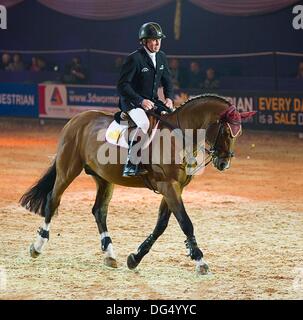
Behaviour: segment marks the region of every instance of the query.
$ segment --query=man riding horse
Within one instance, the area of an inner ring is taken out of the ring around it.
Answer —
[[[101,248],[105,255],[104,264],[113,268],[118,267],[107,225],[107,215],[115,184],[139,188],[147,188],[145,180],[132,177],[145,172],[130,163],[131,149],[128,154],[128,160],[121,177],[122,164],[100,163],[100,148],[109,143],[101,139],[99,133],[107,129],[114,119],[113,114],[95,110],[87,110],[73,117],[62,129],[55,158],[46,173],[21,197],[20,202],[23,207],[44,217],[43,225],[39,230],[36,240],[30,247],[30,253],[33,258],[38,258],[49,239],[50,223],[60,204],[62,195],[75,178],[84,170],[93,177],[97,187],[96,199],[92,211],[96,221],[101,240]],[[154,112],[160,112],[173,107],[172,98],[172,85],[165,55],[159,51],[163,34],[159,25],[155,23],[147,23],[142,26],[138,35],[143,47],[130,55],[123,67],[118,85],[121,109],[127,113],[137,125],[136,133],[139,129],[146,134],[149,127],[149,121],[145,111],[155,108]],[[203,94],[190,99],[183,104],[175,111],[165,116],[166,125],[171,128],[176,128],[182,131],[189,130],[196,132],[200,129],[205,130],[205,139],[210,147],[208,153],[214,166],[221,171],[229,168],[236,140],[242,132],[242,119],[254,116],[254,111],[240,113],[226,98],[211,94]],[[157,222],[152,232],[141,244],[135,253],[131,253],[127,259],[128,269],[135,269],[167,227],[171,214],[175,216],[186,238],[185,242],[189,257],[196,262],[196,269],[199,275],[209,274],[209,268],[197,243],[193,225],[183,202],[182,193],[191,180],[186,171],[186,158],[181,164],[171,162],[167,164],[163,162],[149,165],[148,178],[153,189],[162,195]],[[165,104],[158,100],[157,92],[160,82],[164,86]],[[201,147],[199,139],[193,139],[192,150],[194,154]],[[130,150],[133,145],[135,138],[130,144]],[[163,153],[164,145],[158,154]]]
[[[128,56],[122,67],[117,87],[120,98],[119,102],[119,106],[122,111],[126,112],[138,128],[129,144],[129,149],[127,161],[124,167],[123,174],[124,177],[146,174],[146,170],[140,166],[136,165],[132,163],[132,148],[136,141],[136,134],[140,128],[145,135],[149,127],[149,120],[144,111],[155,109],[153,110],[158,113],[167,112],[173,109],[173,86],[169,69],[165,53],[160,51],[161,41],[165,37],[159,24],[153,22],[149,22],[142,25],[139,31],[139,39],[142,47]],[[165,103],[159,100],[158,95],[158,88],[163,85],[165,99]]]

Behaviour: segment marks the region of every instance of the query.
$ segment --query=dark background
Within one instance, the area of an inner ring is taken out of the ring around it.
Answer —
[[[274,13],[258,16],[241,17],[217,15],[202,9],[186,1],[182,2],[181,40],[174,40],[174,26],[175,6],[174,2],[157,10],[141,15],[119,20],[105,21],[95,21],[76,18],[56,12],[32,0],[28,0],[8,10],[8,30],[0,30],[1,49],[45,50],[52,49],[94,48],[127,52],[131,52],[138,45],[137,36],[140,25],[147,21],[155,21],[161,24],[167,36],[163,46],[168,54],[223,54],[262,51],[292,51],[297,52],[303,50],[303,30],[294,30],[292,26],[293,17],[292,6]]]

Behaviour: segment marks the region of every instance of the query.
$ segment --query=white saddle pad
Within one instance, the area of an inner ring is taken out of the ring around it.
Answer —
[[[107,142],[127,149],[129,148],[128,139],[128,126],[126,125],[120,124],[114,120],[113,121],[109,126],[106,132],[105,137]],[[155,126],[152,130],[151,134],[146,141],[142,147],[142,149],[144,149],[148,147],[156,133],[158,127],[159,121],[158,121]]]

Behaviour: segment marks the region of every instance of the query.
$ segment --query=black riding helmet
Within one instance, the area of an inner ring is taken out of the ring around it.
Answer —
[[[153,22],[149,22],[142,25],[139,31],[139,40],[148,39],[162,39],[167,37],[163,34],[161,26],[157,23]]]

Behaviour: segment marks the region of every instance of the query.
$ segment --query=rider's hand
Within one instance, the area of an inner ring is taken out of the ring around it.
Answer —
[[[169,98],[166,98],[165,102],[165,106],[171,109],[172,111],[174,109],[173,105],[173,101]]]
[[[144,99],[141,104],[141,106],[142,106],[144,110],[150,110],[154,108],[154,103],[151,101],[147,99]]]

